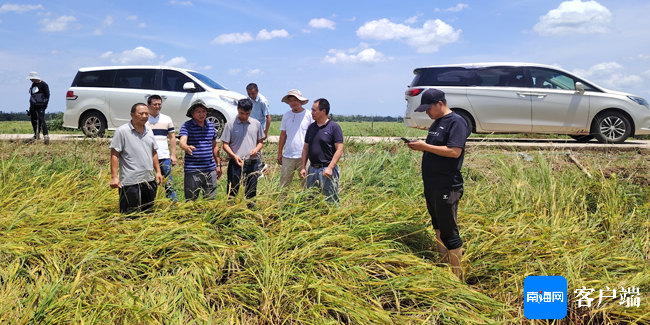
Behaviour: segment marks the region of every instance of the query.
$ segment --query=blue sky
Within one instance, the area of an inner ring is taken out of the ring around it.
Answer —
[[[551,1],[547,0],[473,1],[425,1],[413,2],[381,1],[237,1],[199,0],[129,1],[25,1],[0,3],[0,111],[24,111],[28,106],[29,71],[37,71],[50,86],[52,93],[49,111],[65,111],[65,93],[78,69],[84,67],[129,64],[171,65],[200,71],[230,89],[244,94],[247,83],[255,82],[269,101],[272,114],[281,114],[290,108],[279,100],[292,88],[301,90],[304,96],[312,100],[323,97],[331,101],[332,113],[390,116],[403,116],[406,106],[404,91],[413,78],[412,69],[428,65],[499,61],[533,62],[554,65],[576,73],[605,88],[628,92],[650,99],[650,2],[633,0],[605,1]]]

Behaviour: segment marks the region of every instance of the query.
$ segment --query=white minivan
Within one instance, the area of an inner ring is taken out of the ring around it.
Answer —
[[[566,134],[579,141],[588,141],[594,138],[603,143],[621,143],[631,136],[642,136],[650,134],[650,108],[647,100],[634,95],[605,89],[559,68],[546,65],[526,63],[472,63],[466,64],[431,66],[414,69],[415,77],[405,94],[407,105],[404,122],[409,127],[428,129],[432,122],[425,112],[413,112],[420,104],[421,93],[428,88],[436,88],[445,92],[448,106],[465,119],[472,133],[527,133]]]
[[[227,122],[232,120],[237,114],[236,106],[239,99],[246,98],[246,96],[229,90],[201,73],[185,69],[160,66],[111,66],[107,67],[95,67],[79,69],[66,96],[66,108],[63,127],[81,129],[86,136],[102,136],[106,130],[113,130],[131,120],[130,111],[132,105],[141,102],[146,104],[148,97],[156,93],[163,98],[162,113],[171,117],[177,130],[188,119],[185,114],[193,101],[200,99],[213,109],[208,119],[213,122],[219,134]]]

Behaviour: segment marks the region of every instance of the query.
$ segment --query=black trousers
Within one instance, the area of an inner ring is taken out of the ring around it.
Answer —
[[[451,189],[429,190],[425,189],[424,192],[427,208],[432,220],[432,227],[440,231],[440,237],[445,246],[449,250],[456,249],[462,247],[463,242],[459,235],[457,219],[457,211],[459,201],[463,195],[463,186]]]
[[[127,213],[145,211],[153,207],[154,202],[157,190],[157,185],[155,179],[154,181],[138,183],[134,185],[124,186],[118,189],[120,213]]]
[[[229,196],[236,196],[240,189],[240,185],[244,185],[246,198],[250,199],[256,196],[257,184],[259,173],[257,172],[258,168],[258,160],[252,160],[240,167],[232,158],[228,165],[227,175],[229,188]]]
[[[30,111],[30,116],[31,122],[34,132],[34,134],[38,136],[42,130],[43,136],[48,135],[47,126],[45,120],[45,108],[31,108]]]

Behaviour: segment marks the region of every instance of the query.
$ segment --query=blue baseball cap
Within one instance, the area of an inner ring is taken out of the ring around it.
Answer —
[[[421,104],[413,112],[423,112],[427,110],[431,105],[439,102],[440,101],[445,99],[445,93],[437,89],[432,88],[425,91],[421,96]]]

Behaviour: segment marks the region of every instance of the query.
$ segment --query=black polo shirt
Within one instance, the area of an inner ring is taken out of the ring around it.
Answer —
[[[310,124],[305,135],[305,143],[308,144],[308,157],[311,164],[329,164],[331,161],[336,151],[335,144],[338,143],[343,143],[343,136],[342,131],[339,125],[330,120],[323,125],[319,127],[316,121]]]
[[[427,144],[439,146],[455,147],[462,148],[461,155],[457,158],[444,157],[425,151],[423,155],[421,167],[422,169],[422,176],[425,189],[447,189],[459,187],[463,185],[463,179],[460,171],[462,166],[465,152],[464,148],[467,137],[467,126],[465,120],[459,115],[453,112],[434,121],[430,127],[426,141]]]

